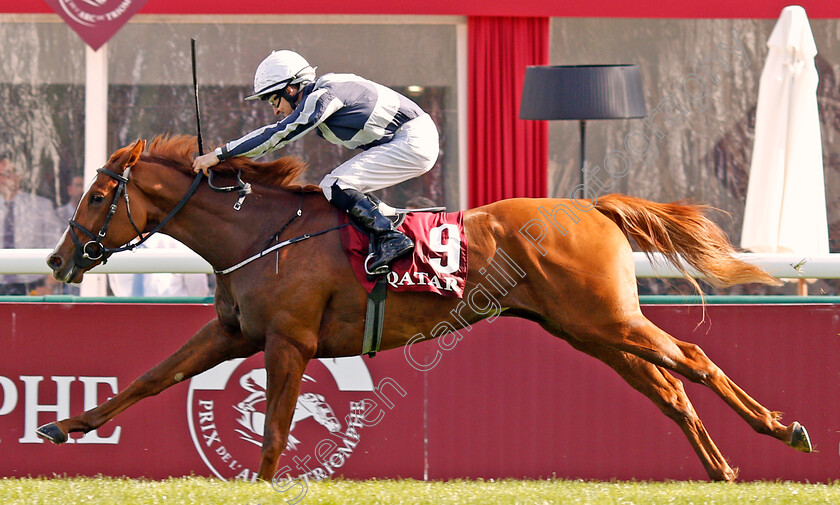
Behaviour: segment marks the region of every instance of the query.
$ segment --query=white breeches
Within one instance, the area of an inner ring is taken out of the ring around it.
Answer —
[[[439,154],[439,141],[437,128],[429,115],[425,114],[403,124],[390,142],[370,148],[353,157],[330,172],[319,184],[328,200],[331,198],[331,188],[336,182],[341,189],[354,189],[366,193],[389,187],[424,174],[434,166]]]

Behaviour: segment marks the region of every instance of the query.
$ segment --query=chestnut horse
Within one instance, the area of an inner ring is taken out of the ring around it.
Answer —
[[[692,268],[712,284],[728,285],[743,282],[778,283],[764,271],[738,260],[722,231],[703,215],[703,207],[680,204],[661,204],[621,195],[607,195],[596,200],[510,199],[466,211],[463,219],[468,245],[467,295],[483,280],[478,273],[503,260],[517,266],[516,283],[486,282],[482,286],[503,308],[502,315],[530,319],[579,350],[605,362],[681,427],[712,480],[731,481],[737,477],[710,437],[673,372],[711,388],[758,433],[769,435],[802,452],[812,451],[806,430],[798,423],[780,424],[780,414],[765,408],[736,385],[695,345],[678,340],[647,320],[640,310],[629,234],[644,252],[661,252],[680,269]],[[178,350],[103,404],[77,416],[40,427],[39,435],[60,444],[72,433],[95,430],[133,404],[229,359],[246,357],[263,350],[267,378],[264,434],[258,477],[271,480],[287,440],[305,368],[310,359],[358,355],[362,348],[366,293],[355,279],[337,232],[328,232],[278,250],[227,274],[218,274],[214,305],[217,315]],[[219,175],[240,172],[254,187],[239,212],[231,208],[236,196],[216,193],[206,184],[197,184],[191,167],[196,151],[194,137],[157,137],[146,151],[144,140],[118,150],[111,156],[82,199],[71,224],[47,260],[57,280],[79,283],[85,272],[108,257],[110,252],[163,224],[161,231],[183,242],[220,271],[262,251],[280,229],[286,239],[336,227],[339,212],[312,186],[292,185],[304,166],[297,160],[285,158],[265,164],[236,157],[217,166]],[[442,320],[457,330],[491,315],[451,297],[409,292],[389,296],[381,349],[399,348],[416,334],[431,335]]]

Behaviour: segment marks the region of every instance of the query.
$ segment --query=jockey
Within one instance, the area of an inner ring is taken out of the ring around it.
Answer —
[[[223,160],[236,156],[255,158],[284,146],[312,130],[331,143],[363,151],[330,172],[319,184],[329,202],[349,214],[374,237],[374,247],[367,269],[370,274],[386,273],[390,262],[412,250],[414,245],[411,239],[395,228],[390,220],[381,214],[376,203],[364,194],[391,186],[426,173],[433,167],[439,152],[438,132],[430,116],[411,100],[386,87],[352,74],[329,74],[316,78],[315,70],[297,53],[286,50],[272,52],[258,67],[254,79],[254,93],[245,100],[260,99],[269,103],[280,120],[247,134],[195,159],[193,169],[207,174],[208,169]]]

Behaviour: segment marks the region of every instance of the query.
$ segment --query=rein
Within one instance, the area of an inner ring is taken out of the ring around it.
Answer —
[[[95,234],[74,220],[69,220],[69,229],[71,238],[75,244],[74,261],[80,268],[88,268],[101,258],[103,264],[107,263],[108,258],[115,253],[134,249],[143,243],[154,234],[161,230],[184,206],[196,191],[204,175],[199,172],[187,192],[171,211],[162,219],[158,225],[144,236],[135,224],[131,215],[129,198],[126,187],[129,180],[127,176],[119,174],[103,167],[96,171],[114,179],[119,183],[116,192],[102,227],[97,234]],[[106,236],[110,222],[116,212],[119,201],[122,196],[125,200],[128,219],[135,231],[141,239],[137,242],[114,248],[105,247],[102,242]],[[76,228],[92,239],[83,245],[77,235]],[[125,172],[129,171],[131,167],[126,167]]]
[[[244,200],[252,191],[250,183],[243,182],[241,178],[241,171],[238,172],[236,176],[237,180],[235,185],[218,187],[213,184],[213,176],[214,172],[211,170],[208,177],[208,184],[211,189],[217,192],[222,192],[224,193],[236,191],[238,192],[238,199],[233,208],[238,211],[240,210]]]
[[[228,268],[219,270],[214,268],[214,273],[218,275],[225,275],[234,271],[250,263],[284,247],[337,230],[349,225],[349,222],[341,225],[336,226],[317,232],[309,234],[305,234],[289,239],[266,248],[260,252]],[[294,214],[281,228],[278,232],[273,235],[266,243],[266,244],[272,240],[278,240],[283,231],[296,219],[303,214],[302,208],[305,194],[301,193],[301,198],[298,210]]]

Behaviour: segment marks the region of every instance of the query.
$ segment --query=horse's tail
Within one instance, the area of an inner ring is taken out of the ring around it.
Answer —
[[[726,286],[752,282],[777,285],[782,283],[761,269],[734,257],[735,250],[721,229],[704,215],[707,206],[672,203],[658,203],[623,195],[615,194],[598,197],[595,208],[613,220],[625,234],[633,238],[644,253],[659,252],[690,281],[701,294],[700,287],[690,274],[686,264],[701,274],[704,280],[715,286]]]

